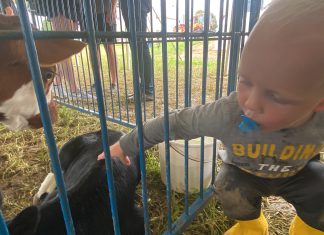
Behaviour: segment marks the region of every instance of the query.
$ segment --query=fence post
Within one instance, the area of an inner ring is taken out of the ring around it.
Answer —
[[[33,36],[32,30],[29,22],[29,18],[27,13],[26,4],[24,0],[18,0],[17,2],[20,15],[20,22],[22,26],[21,28],[23,33],[28,60],[37,99],[40,110],[41,119],[43,124],[46,140],[48,147],[57,185],[57,188],[61,204],[60,203],[68,235],[74,235],[75,233],[70,209],[66,191],[59,160],[57,148],[55,140],[51,123],[51,119],[49,113],[45,93],[43,89],[43,84],[41,78],[41,73],[38,60],[37,53]]]
[[[242,31],[243,9],[244,11],[244,1],[240,0],[234,0],[233,5],[233,10],[232,15],[233,13],[232,19],[233,17],[232,26],[232,41],[230,51],[229,75],[228,80],[228,87],[227,92],[228,94],[236,89],[237,69],[239,57],[240,50],[239,49]]]

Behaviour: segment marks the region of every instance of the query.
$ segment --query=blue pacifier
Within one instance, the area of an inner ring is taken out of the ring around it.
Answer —
[[[239,126],[240,131],[242,131],[244,133],[248,133],[256,131],[260,130],[259,129],[259,125],[251,119],[244,115],[241,115],[242,121]]]

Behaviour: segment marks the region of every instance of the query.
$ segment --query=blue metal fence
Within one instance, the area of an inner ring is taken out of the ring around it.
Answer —
[[[80,11],[79,26],[83,25],[86,30],[76,32],[72,30],[53,32],[53,20],[50,24],[48,17],[38,15],[43,11],[54,12],[54,5],[63,0],[51,1],[51,5],[40,5],[38,0],[33,7],[31,0],[27,8],[25,0],[17,0],[18,8],[31,71],[42,118],[46,138],[56,180],[66,227],[68,234],[75,234],[71,214],[60,167],[57,150],[42,84],[36,49],[35,50],[34,38],[74,38],[87,40],[89,48],[67,62],[72,68],[72,74],[66,74],[58,90],[54,90],[57,102],[77,110],[97,115],[100,119],[103,143],[107,143],[107,120],[129,127],[137,127],[139,135],[140,161],[145,227],[146,234],[150,234],[147,195],[142,123],[162,112],[166,116],[172,110],[214,100],[236,89],[236,71],[240,53],[246,38],[259,16],[262,0],[223,0],[215,1],[205,0],[203,6],[203,22],[195,25],[194,12],[197,2],[192,0],[173,0],[175,12],[174,27],[171,31],[167,1],[153,1],[153,7],[149,14],[148,32],[136,30],[135,17],[137,17],[133,0],[127,0],[128,7],[129,31],[126,31],[122,20],[120,7],[117,15],[119,20],[117,32],[98,31],[98,20],[94,16],[97,10],[92,1],[83,0],[80,8],[75,4],[80,1],[74,0],[73,6],[69,6],[66,12],[59,13],[72,18]],[[184,212],[175,222],[171,219],[171,190],[169,128],[165,128],[165,147],[167,194],[167,229],[164,234],[178,234],[186,228],[214,194],[213,184],[204,190],[203,186],[204,156],[204,139],[201,140],[200,186],[198,198],[190,205],[188,198],[188,141],[185,142],[185,169]],[[144,67],[143,54],[135,53],[144,39],[151,45],[150,54],[152,58],[152,75],[154,87],[153,101],[146,101],[141,91]],[[117,90],[114,91],[110,80],[109,55],[105,58],[101,55],[102,51],[96,42],[109,38],[114,38],[116,61],[120,67]],[[104,145],[108,183],[115,234],[120,234],[111,164],[109,147]],[[8,234],[5,224],[0,213],[0,234]],[[197,63],[195,48],[199,46],[202,50],[201,63]],[[216,140],[214,140],[213,169],[215,169],[216,155]],[[6,38],[17,39],[22,35],[12,33],[6,35]],[[74,94],[73,81],[75,80],[80,97]],[[41,31],[31,32],[30,21]],[[132,92],[136,95],[132,103],[127,96]],[[69,28],[68,21],[65,21],[61,28]],[[169,119],[165,118],[164,126],[169,126]],[[210,29],[216,18],[217,27]],[[183,20],[179,11],[183,7]],[[215,170],[213,170],[212,183],[215,178]],[[68,76],[76,78],[68,81]],[[201,30],[194,28],[203,25]],[[218,49],[213,51],[212,46]],[[212,51],[217,52],[213,56]]]

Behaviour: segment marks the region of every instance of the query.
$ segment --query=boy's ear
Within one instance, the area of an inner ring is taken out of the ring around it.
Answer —
[[[324,97],[316,107],[315,106],[314,112],[317,112],[324,111]]]

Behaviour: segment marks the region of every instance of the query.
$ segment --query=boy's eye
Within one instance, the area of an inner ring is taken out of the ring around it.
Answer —
[[[251,87],[253,85],[252,82],[248,81],[249,80],[241,79],[240,77],[239,82],[240,84],[246,86]]]
[[[265,94],[265,96],[273,101],[274,101],[281,104],[286,104],[287,102],[286,100],[281,97],[277,94],[271,91],[266,91]]]

